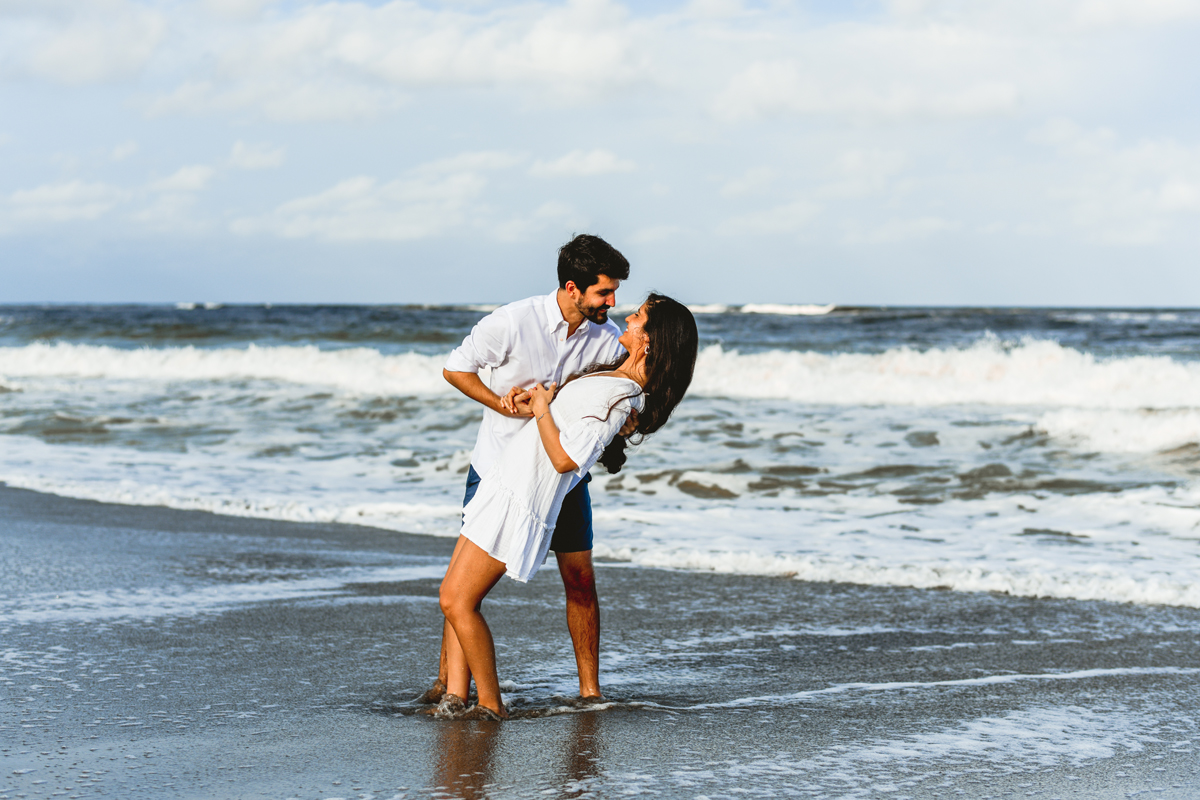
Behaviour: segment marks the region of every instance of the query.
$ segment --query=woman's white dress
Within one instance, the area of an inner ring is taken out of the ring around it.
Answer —
[[[644,397],[638,384],[626,378],[609,374],[582,377],[562,387],[549,409],[560,432],[561,445],[578,469],[561,474],[555,469],[542,444],[536,421],[530,420],[510,442],[496,463],[482,477],[476,493],[464,510],[464,522],[460,533],[507,566],[506,574],[519,581],[528,581],[545,560],[564,496],[586,475],[629,416],[630,409],[643,409]]]

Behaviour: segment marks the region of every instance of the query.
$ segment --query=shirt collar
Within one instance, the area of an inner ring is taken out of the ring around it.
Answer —
[[[557,289],[548,295],[546,299],[547,329],[550,332],[554,332],[561,326],[569,326],[562,313],[557,300]],[[578,335],[587,332],[590,322],[585,318],[580,323],[573,335]]]

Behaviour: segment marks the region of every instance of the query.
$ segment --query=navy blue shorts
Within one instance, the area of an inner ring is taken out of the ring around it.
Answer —
[[[592,515],[588,485],[592,477],[588,474],[565,496],[549,548],[556,553],[567,553],[589,551],[593,549],[593,538]],[[481,478],[472,465],[468,471],[465,494],[463,503],[464,507],[474,496]]]

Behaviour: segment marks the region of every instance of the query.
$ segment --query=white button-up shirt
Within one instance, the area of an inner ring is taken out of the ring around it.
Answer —
[[[529,298],[500,307],[479,322],[459,347],[450,354],[445,366],[447,371],[478,373],[485,367],[492,368],[485,385],[502,397],[514,386],[528,388],[537,382],[547,386],[552,382],[558,383],[592,364],[612,361],[624,353],[624,347],[617,342],[621,330],[610,320],[602,325],[583,320],[572,335],[568,336],[569,325],[559,309],[556,291],[548,295]],[[493,465],[514,435],[528,422],[528,418],[511,418],[486,407],[471,460],[476,471],[482,475]]]

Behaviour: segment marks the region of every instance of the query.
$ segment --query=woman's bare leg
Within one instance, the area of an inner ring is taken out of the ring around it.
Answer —
[[[494,642],[489,628],[480,611],[481,601],[505,573],[505,564],[493,558],[472,542],[460,536],[459,544],[440,589],[439,597],[441,608],[454,634],[453,641],[447,641],[448,691],[458,695],[457,689],[463,689],[464,699],[470,676],[474,677],[480,705],[507,716],[501,699],[495,660]]]

